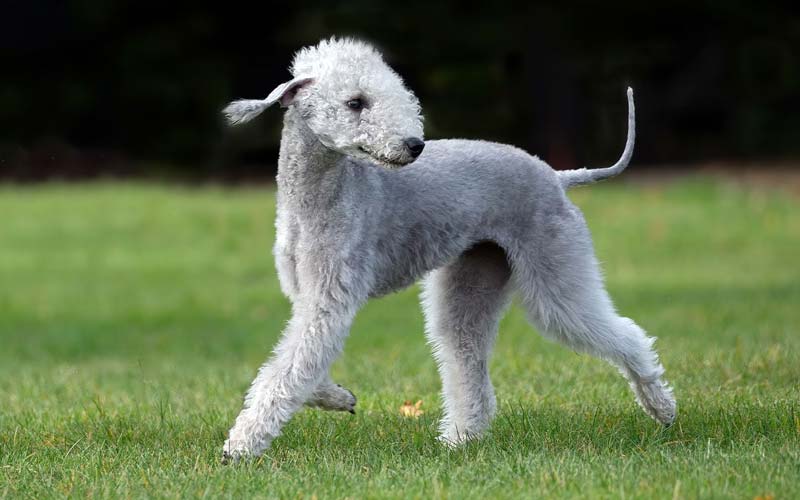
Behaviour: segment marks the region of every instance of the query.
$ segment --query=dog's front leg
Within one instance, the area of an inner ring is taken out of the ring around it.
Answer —
[[[325,379],[330,365],[340,353],[355,312],[355,307],[351,308],[335,305],[314,304],[306,307],[298,305],[271,359],[261,367],[246,396],[244,406],[229,434],[229,438],[224,442],[223,461],[258,456],[267,449],[274,438],[278,436],[282,427],[306,401],[321,381]]]
[[[332,381],[329,377],[325,377],[318,385],[308,400],[305,402],[306,406],[332,411],[346,411],[355,415],[355,407],[357,400],[352,391]]]

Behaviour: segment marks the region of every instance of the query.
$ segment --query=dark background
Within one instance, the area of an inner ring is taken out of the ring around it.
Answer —
[[[220,180],[269,179],[274,173],[281,123],[278,110],[271,110],[250,126],[226,131],[218,111],[234,97],[263,98],[275,86],[289,78],[287,67],[295,50],[331,35],[355,35],[376,43],[422,101],[427,138],[458,137],[491,139],[521,146],[560,168],[613,162],[623,147],[625,128],[625,85],[633,85],[637,97],[638,139],[634,162],[640,165],[693,165],[710,161],[759,164],[800,158],[800,16],[787,4],[736,1],[655,3],[638,1],[591,3],[438,2],[356,1],[341,3],[303,0],[291,3],[217,4],[125,1],[73,0],[62,2],[10,2],[1,10],[0,47],[3,64],[0,82],[0,178],[23,180],[109,176],[158,176]]]

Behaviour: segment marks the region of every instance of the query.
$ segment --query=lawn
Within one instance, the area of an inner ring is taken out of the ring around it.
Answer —
[[[280,293],[270,251],[274,236],[274,192],[268,188],[186,187],[120,183],[0,187],[0,497],[118,497],[493,498],[545,497],[594,498],[800,497],[800,198],[793,194],[706,178],[689,178],[645,184],[627,180],[574,190],[572,197],[586,212],[611,293],[620,311],[659,338],[658,347],[679,402],[679,416],[672,428],[662,429],[638,409],[623,379],[609,365],[543,340],[526,322],[517,305],[504,318],[491,367],[499,402],[498,416],[486,438],[453,451],[438,446],[434,439],[440,408],[438,375],[424,338],[416,288],[370,303],[359,315],[333,377],[359,396],[356,416],[306,410],[297,415],[261,460],[236,466],[220,465],[221,444],[239,408],[245,390],[288,319],[289,305]],[[404,400],[423,400],[419,419],[400,416],[398,409]]]

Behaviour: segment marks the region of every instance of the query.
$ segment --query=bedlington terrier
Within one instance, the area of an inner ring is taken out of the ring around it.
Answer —
[[[544,336],[611,362],[628,379],[641,407],[655,420],[669,425],[676,416],[676,404],[650,337],[630,319],[618,315],[606,291],[588,229],[580,210],[564,195],[567,188],[601,180],[621,173],[632,156],[635,128],[632,90],[628,88],[628,137],[621,159],[612,167],[557,172],[540,159],[512,146],[473,140],[423,140],[423,121],[418,100],[372,45],[357,40],[332,38],[298,51],[291,67],[292,79],[278,86],[265,100],[236,100],[223,111],[230,124],[248,122],[274,103],[286,107],[277,174],[277,233],[274,254],[282,290],[292,303],[292,315],[271,359],[260,368],[223,448],[224,461],[256,456],[265,451],[284,425],[304,404],[352,412],[356,401],[352,393],[331,381],[327,370],[341,352],[355,313],[368,300],[407,287],[425,275],[423,295],[426,329],[442,377],[444,413],[440,425],[440,439],[451,446],[479,436],[488,428],[497,404],[487,368],[499,321],[513,291],[517,291],[532,323]]]

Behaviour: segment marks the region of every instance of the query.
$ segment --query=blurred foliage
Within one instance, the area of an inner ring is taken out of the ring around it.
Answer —
[[[217,111],[235,97],[261,97],[289,77],[286,68],[295,49],[334,34],[358,36],[375,42],[422,100],[428,139],[454,136],[489,139],[520,145],[560,168],[612,160],[621,148],[624,134],[624,87],[630,83],[637,91],[639,133],[636,162],[663,163],[721,159],[788,158],[800,156],[800,58],[800,18],[789,4],[743,2],[671,2],[663,5],[627,0],[611,3],[444,2],[320,1],[234,5],[160,3],[96,0],[70,0],[57,2],[17,2],[4,9],[0,38],[4,75],[0,80],[0,168],[7,176],[27,178],[142,172],[136,165],[148,164],[150,173],[178,169],[189,175],[272,174],[278,146],[280,122],[274,112],[243,130],[225,131]]]

